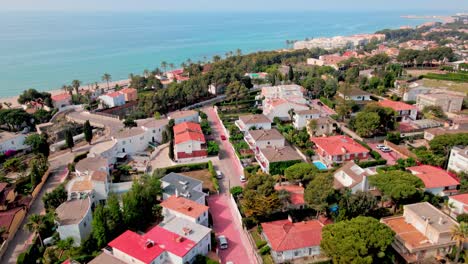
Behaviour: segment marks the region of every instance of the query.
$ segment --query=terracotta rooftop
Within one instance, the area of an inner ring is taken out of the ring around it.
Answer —
[[[271,245],[272,250],[277,251],[283,251],[294,250],[308,247],[319,246],[322,236],[322,231],[323,225],[320,221],[316,220],[294,223],[293,223],[288,220],[278,220],[280,221],[269,222],[261,224],[264,233]]]
[[[321,137],[317,137],[311,138],[311,141],[315,143],[317,147],[321,148],[329,155],[339,155],[355,153],[366,153],[370,151],[359,144],[351,138],[347,136],[337,135],[339,136]]]
[[[178,197],[174,195],[163,201],[160,205],[164,208],[170,209],[171,210],[176,211],[185,215],[195,218],[199,217],[203,213],[208,211],[208,207],[206,206],[185,198],[183,197]]]
[[[284,139],[283,135],[277,130],[275,129],[271,129],[269,130],[250,130],[248,133],[250,134],[254,141],[269,140],[279,140]]]
[[[448,199],[452,199],[462,203],[462,204],[467,205],[468,205],[468,193],[464,193],[466,194],[460,194],[448,197],[450,198]]]
[[[70,100],[71,98],[71,96],[67,93],[61,93],[63,94],[59,94],[51,96],[51,98],[53,101],[57,101]]]
[[[442,169],[433,166],[427,165],[419,165],[421,166],[408,167],[407,169],[413,173],[416,176],[422,180],[426,188],[434,188],[452,186],[460,184],[458,180],[451,176],[449,173]]]
[[[397,216],[399,217],[383,218],[381,221],[393,230],[396,234],[398,236],[404,241],[405,245],[411,247],[409,248],[414,248],[431,246],[432,244],[425,235],[420,232],[412,225],[406,222],[405,218],[402,216]]]
[[[137,91],[136,89],[132,88],[126,88],[122,89],[118,92],[125,93],[136,93]]]
[[[316,109],[310,109],[308,110],[303,110],[295,111],[295,114],[298,115],[311,115],[320,114],[320,111]]]
[[[74,192],[82,192],[89,191],[93,190],[93,184],[91,181],[87,180],[76,180],[78,181],[74,181],[73,186],[72,184],[71,191]]]
[[[253,115],[247,115],[239,116],[239,120],[240,120],[245,124],[250,124],[267,123],[271,123],[271,122],[265,115],[261,114],[257,114]]]
[[[413,105],[411,105],[401,102],[389,100],[383,100],[377,103],[382,107],[386,107],[391,108],[396,111],[413,110],[417,109],[417,107]]]
[[[90,201],[90,197],[83,199],[76,199],[67,201],[61,204],[56,210],[58,221],[61,225],[67,225],[76,224],[82,221],[82,220],[87,213],[91,206]]]
[[[182,142],[191,141],[195,141],[206,142],[201,128],[199,124],[191,122],[184,122],[173,127],[174,135],[174,140],[175,144],[184,143]]]
[[[276,191],[284,190],[287,191],[290,195],[290,200],[292,204],[297,205],[301,205],[305,204],[304,195],[304,187],[297,185],[280,185],[278,184],[274,187]]]

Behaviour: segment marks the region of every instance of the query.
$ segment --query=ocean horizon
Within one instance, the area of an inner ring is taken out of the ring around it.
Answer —
[[[16,12],[0,13],[0,98],[14,96],[29,88],[33,88],[43,91],[57,89],[75,79],[81,80],[84,85],[101,81],[101,76],[106,72],[111,74],[113,80],[127,79],[130,73],[141,74],[144,69],[152,70],[159,66],[163,60],[178,67],[188,59],[194,61],[210,59],[215,55],[223,56],[226,52],[241,49],[244,54],[264,50],[274,50],[286,47],[286,40],[302,40],[306,38],[323,37],[361,33],[372,33],[381,29],[420,25],[429,19],[405,19],[402,15],[450,15],[457,11],[442,11],[437,13],[425,11],[408,11],[403,12],[370,11],[356,12],[328,12],[318,11],[296,12],[116,12],[109,13],[97,12]]]

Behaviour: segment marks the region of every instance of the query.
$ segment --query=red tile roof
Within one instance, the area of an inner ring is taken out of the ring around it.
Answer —
[[[132,88],[125,88],[121,90],[118,92],[125,93],[136,93],[137,91],[136,89]]]
[[[18,207],[9,210],[0,212],[0,227],[3,227],[8,232],[15,216],[19,211],[23,210],[23,207]]]
[[[70,100],[71,98],[71,96],[67,93],[61,93],[63,94],[59,94],[51,96],[51,98],[53,101],[57,101]]]
[[[275,187],[274,187],[276,191],[284,190],[290,193],[290,199],[292,204],[297,205],[301,205],[305,204],[304,195],[304,187],[297,185],[275,185]]]
[[[383,100],[377,103],[382,107],[386,107],[391,108],[396,111],[413,110],[417,109],[416,106],[407,104],[406,103],[389,100]]]
[[[462,203],[466,205],[468,204],[468,194],[461,194],[457,195],[451,196],[449,198],[453,199]]]
[[[140,235],[134,232],[128,230],[118,237],[109,243],[109,246],[145,263],[150,263],[164,252],[167,251],[175,255],[182,257],[186,255],[196,244],[192,241],[160,227],[161,226],[156,226],[147,233],[143,235]],[[147,245],[148,241],[153,241],[153,246],[149,247]]]
[[[199,141],[205,143],[205,138],[202,132],[200,125],[196,123],[190,122],[184,122],[173,127],[175,144],[184,143],[182,142],[191,141]]]
[[[337,135],[339,136],[321,137],[317,137],[311,138],[311,141],[315,143],[319,147],[323,149],[328,155],[338,155],[349,154],[366,153],[370,151],[356,142],[351,138],[347,136]]]
[[[106,95],[113,98],[118,97],[122,95],[123,94],[119,92],[121,91],[117,91],[115,92],[111,92],[113,93],[104,94]]]
[[[195,218],[199,217],[203,213],[208,211],[208,207],[206,206],[185,198],[183,197],[178,197],[174,195],[165,200],[160,204],[163,208],[167,208],[171,210],[176,211],[185,215]]]
[[[322,238],[322,232],[323,224],[317,220],[302,222],[292,223],[288,220],[281,220],[277,221],[262,223],[263,232],[272,246],[270,247],[275,251],[283,251],[299,249],[308,247],[319,246]]]
[[[460,184],[458,180],[454,178],[444,170],[433,166],[427,165],[422,165],[406,168],[409,170],[416,176],[422,180],[426,188],[435,188],[442,187],[459,185]]]

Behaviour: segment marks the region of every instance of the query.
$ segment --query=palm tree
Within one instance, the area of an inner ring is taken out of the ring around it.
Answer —
[[[163,69],[164,73],[166,73],[168,64],[166,61],[162,61],[161,64],[161,68]]]
[[[170,63],[169,66],[171,69],[172,70],[174,70],[175,66],[173,63]]]
[[[460,252],[463,246],[463,244],[468,237],[468,223],[462,222],[458,225],[456,225],[452,227],[451,232],[451,238],[456,241],[456,245],[457,249],[455,258],[454,263],[458,263],[458,261],[460,256]]]
[[[188,65],[184,62],[182,62],[180,66],[181,66],[181,68],[185,69],[187,66]]]
[[[69,93],[70,95],[71,96],[72,96],[73,88],[71,86],[67,85],[62,85],[61,89],[65,92]]]
[[[43,242],[41,237],[40,232],[45,226],[44,220],[44,216],[36,214],[32,214],[28,219],[28,221],[25,225],[25,229],[29,231],[30,232],[35,233],[38,237],[40,241],[41,246],[44,247]]]
[[[186,61],[188,65],[191,65],[192,63],[192,61],[189,57]]]
[[[59,257],[57,258],[61,259],[62,256],[65,251],[69,250],[73,247],[74,241],[72,237],[66,238],[68,239],[58,241],[56,245],[58,247],[56,248],[60,250]]]
[[[242,50],[238,48],[236,51],[236,56],[241,56],[242,54]]]
[[[110,89],[109,84],[109,83],[111,80],[111,75],[108,73],[104,73],[103,77],[102,75],[102,80],[105,81],[106,81],[108,90]]]
[[[12,104],[13,103],[7,102],[3,102],[3,103],[9,110],[11,108]]]
[[[143,72],[144,77],[147,78],[149,77],[149,70],[147,69],[146,68]]]
[[[75,91],[75,92],[78,96],[79,90],[79,88],[81,84],[81,81],[77,80],[73,80],[72,83],[72,85],[71,85]]]

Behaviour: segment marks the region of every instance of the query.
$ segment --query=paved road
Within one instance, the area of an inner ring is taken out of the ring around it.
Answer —
[[[375,143],[372,144],[369,144],[369,145],[372,149],[376,151],[381,155],[383,159],[387,160],[387,164],[390,165],[394,165],[398,159],[402,158],[402,156],[398,154],[398,153],[394,151],[388,152],[383,152],[375,146],[379,145]]]
[[[67,113],[67,118],[68,118],[78,123],[83,123],[87,120],[89,120],[91,125],[97,127],[106,127],[109,131],[110,135],[112,135],[124,128],[123,122],[122,121],[117,119],[99,115],[87,112],[88,111],[75,111],[68,114]]]
[[[67,167],[67,164],[73,161],[75,155],[86,151],[90,148],[89,144],[75,149],[73,152],[67,152],[49,159],[51,172],[47,181],[44,185],[38,196],[31,206],[23,222],[14,237],[10,242],[8,247],[0,263],[9,263],[13,264],[16,263],[17,258],[20,253],[27,249],[32,240],[32,234],[24,230],[24,225],[29,215],[34,214],[41,214],[45,213],[44,205],[42,201],[42,198],[44,194],[51,191],[63,182],[65,174],[64,173]]]
[[[242,230],[242,226],[237,217],[233,214],[233,210],[226,194],[221,194],[219,195],[213,195],[208,197],[209,210],[214,220],[213,228],[217,236],[221,235],[225,235],[228,240],[229,249],[219,250],[219,256],[221,260],[221,263],[225,263],[229,261],[236,263],[258,263],[253,255],[253,250],[249,243],[248,239]]]

